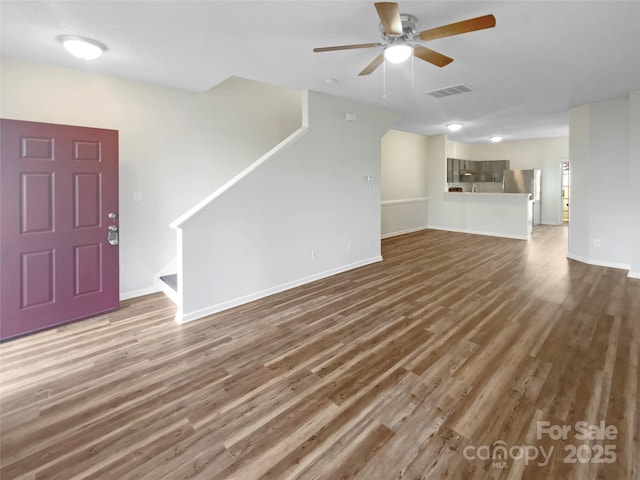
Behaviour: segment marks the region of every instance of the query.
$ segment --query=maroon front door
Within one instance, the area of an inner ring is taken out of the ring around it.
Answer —
[[[119,304],[119,252],[117,243],[118,205],[118,131],[1,119],[0,163],[0,340],[36,331],[118,308]]]

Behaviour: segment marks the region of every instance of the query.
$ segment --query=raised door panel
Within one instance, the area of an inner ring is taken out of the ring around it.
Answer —
[[[101,211],[102,184],[100,174],[94,173],[81,173],[73,175],[73,210],[74,228],[99,227],[102,218]]]
[[[96,244],[76,246],[74,250],[74,296],[85,295],[91,293],[100,292],[102,288],[102,278],[103,276],[101,271],[103,262],[102,249],[102,244],[96,242]]]
[[[53,303],[55,292],[55,278],[54,274],[55,256],[55,249],[42,251],[28,252],[21,255],[19,280],[20,290],[21,309],[27,309]]]
[[[18,205],[20,222],[20,233],[25,234],[47,232],[53,232],[54,228],[54,178],[53,173],[44,172],[42,173],[22,173],[20,176],[20,200]]]

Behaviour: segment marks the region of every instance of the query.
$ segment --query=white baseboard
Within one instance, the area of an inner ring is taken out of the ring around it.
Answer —
[[[383,239],[392,237],[406,234],[418,231],[425,230],[429,228],[428,226],[424,225],[425,226],[414,227],[416,228],[407,229],[399,231],[387,233],[382,235],[381,238]]]
[[[640,279],[640,271],[629,271],[627,276],[630,278],[639,279]]]
[[[532,236],[518,235],[514,235],[494,232],[471,230],[473,229],[462,229],[433,225],[429,225],[425,228],[431,229],[447,231],[459,233],[464,233],[489,236],[506,238],[522,240],[529,240]]]
[[[154,293],[160,292],[160,289],[154,286],[150,286],[145,288],[131,291],[121,292],[120,295],[120,301],[125,300],[146,295]]]
[[[621,263],[604,261],[598,260],[589,259],[584,257],[568,253],[567,258],[584,263],[595,266],[619,269],[628,270],[630,269],[630,265]]]
[[[194,311],[180,314],[179,311],[176,317],[176,323],[183,324],[192,321],[238,306],[293,288],[334,275],[350,270],[378,262],[383,260],[381,256],[374,257],[305,277],[273,287],[227,301],[216,304]]]

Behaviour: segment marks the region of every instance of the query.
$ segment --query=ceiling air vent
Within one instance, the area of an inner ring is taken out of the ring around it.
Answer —
[[[466,85],[462,84],[458,84],[430,91],[422,92],[426,95],[429,95],[435,98],[440,98],[469,92],[473,91]]]

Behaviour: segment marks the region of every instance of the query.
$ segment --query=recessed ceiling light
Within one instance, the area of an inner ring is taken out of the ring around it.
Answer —
[[[82,37],[69,35],[64,35],[59,38],[67,51],[75,57],[87,60],[92,60],[97,58],[107,49],[105,45],[94,40]]]
[[[454,132],[458,131],[462,128],[462,124],[460,123],[450,123],[452,124],[448,124],[447,127],[450,131]]]
[[[325,84],[331,85],[339,83],[338,82],[336,79],[332,78],[328,78],[326,79],[325,80]]]
[[[490,136],[490,141],[494,143],[497,143],[502,141],[503,139],[503,137],[499,136],[492,136],[491,138]]]

